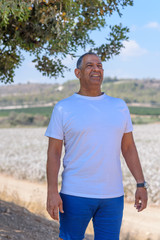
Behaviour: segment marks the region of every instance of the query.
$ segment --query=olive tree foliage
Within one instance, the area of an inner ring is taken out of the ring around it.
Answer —
[[[121,18],[123,8],[133,5],[133,0],[90,0],[88,1],[82,0],[2,0],[0,2],[0,81],[6,83],[10,83],[14,81],[15,69],[19,67],[24,59],[23,54],[24,51],[29,52],[32,57],[36,67],[43,75],[56,78],[63,75],[64,70],[68,68],[63,63],[63,59],[68,55],[76,57],[77,49],[81,48],[85,51],[86,47],[90,46],[90,50],[96,52],[100,57],[102,61],[110,59],[114,55],[118,55],[123,45],[123,41],[128,39],[127,34],[129,30],[126,26],[124,27],[120,24],[111,26],[107,22],[114,12],[117,12]],[[105,31],[107,28],[106,42],[98,47],[96,46],[94,41],[90,38],[90,34],[92,31],[97,29]]]

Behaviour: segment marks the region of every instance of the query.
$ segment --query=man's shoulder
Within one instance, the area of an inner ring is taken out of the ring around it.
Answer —
[[[108,99],[111,103],[120,105],[125,106],[126,106],[126,104],[124,100],[120,98],[109,96],[108,95]]]
[[[57,102],[55,106],[56,108],[60,108],[70,105],[74,100],[73,101],[74,95],[72,95],[68,97],[61,100]]]

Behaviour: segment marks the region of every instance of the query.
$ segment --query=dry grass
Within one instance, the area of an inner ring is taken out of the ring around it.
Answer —
[[[7,188],[4,189],[4,190],[0,192],[0,199],[5,201],[12,202],[18,205],[26,208],[31,212],[46,218],[49,219],[51,219],[45,209],[44,203],[43,203],[40,198],[38,202],[36,198],[36,200],[35,203],[32,198],[31,201],[27,202],[20,198],[17,192],[15,191],[11,192],[13,193],[8,193]],[[120,238],[120,240],[142,240],[142,239],[142,238],[138,236],[136,232],[134,236],[133,234],[131,235],[128,231],[127,233],[123,231],[123,226],[122,228]],[[86,231],[87,234],[92,234],[93,236],[93,228],[91,220]],[[144,239],[143,240],[155,240],[155,239],[148,237],[143,238]],[[159,240],[160,240],[160,238],[158,239]]]
[[[28,202],[29,201],[25,201],[19,197],[18,193],[15,191],[11,192],[13,193],[8,193],[7,188],[4,189],[4,190],[0,192],[0,199],[5,201],[12,202],[18,205],[26,208],[31,212],[43,217],[50,219],[50,218],[46,210],[45,209],[44,203],[42,203],[41,199],[34,201],[33,199]]]
[[[26,179],[30,181],[38,181],[45,182],[46,176],[46,163],[47,153],[48,139],[44,137],[45,128],[27,128],[23,129],[17,128],[15,129],[0,129],[0,142],[1,140],[0,149],[1,156],[0,163],[0,171],[8,175],[13,176],[18,179]],[[159,165],[160,153],[159,149],[160,143],[160,124],[153,124],[149,125],[138,125],[134,126],[134,132],[135,140],[143,169],[145,177],[151,186],[148,191],[149,193],[149,203],[151,204],[160,205],[160,197],[159,199],[160,191],[160,163]],[[134,201],[135,181],[131,175],[127,167],[125,162],[122,157],[123,183],[124,183],[125,195],[127,197],[127,201]],[[59,182],[61,179],[60,175],[62,171],[62,167],[59,176]],[[63,153],[62,156],[63,159]]]

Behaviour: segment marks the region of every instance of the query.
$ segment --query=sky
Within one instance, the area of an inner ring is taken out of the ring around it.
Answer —
[[[108,61],[103,62],[104,76],[114,77],[121,78],[129,78],[146,79],[150,78],[155,79],[160,79],[160,16],[159,12],[160,8],[160,0],[134,0],[134,6],[129,6],[122,10],[123,16],[120,18],[117,14],[110,18],[110,23],[114,24],[115,23],[119,24],[121,22],[125,26],[130,27],[129,40],[130,41],[124,42],[125,48],[122,49],[120,55],[114,57]],[[26,82],[35,83],[62,83],[68,80],[75,79],[74,71],[77,59],[71,59],[69,55],[63,62],[72,70],[69,72],[65,72],[65,78],[60,77],[56,79],[42,76],[42,75],[34,66],[32,62],[32,57],[25,53],[24,56],[25,60],[20,68],[16,70],[15,75],[14,83],[28,83]],[[105,38],[106,34],[105,28],[100,31],[96,31],[91,34],[91,36],[95,41],[97,45],[103,43]],[[84,53],[84,51],[78,50],[80,55]]]

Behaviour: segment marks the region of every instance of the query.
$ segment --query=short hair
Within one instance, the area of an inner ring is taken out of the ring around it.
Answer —
[[[98,57],[98,55],[96,53],[92,52],[88,52],[79,57],[79,59],[77,61],[77,65],[76,65],[78,69],[81,69],[82,65],[83,58],[87,55],[94,55]]]

